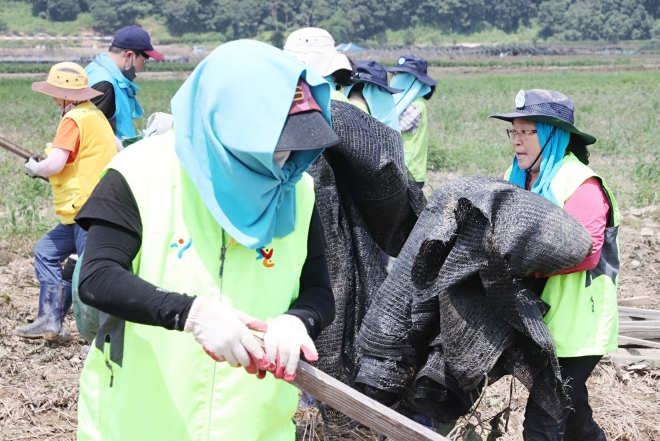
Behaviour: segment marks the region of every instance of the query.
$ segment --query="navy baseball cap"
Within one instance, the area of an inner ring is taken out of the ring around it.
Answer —
[[[357,81],[373,83],[389,92],[389,93],[394,94],[402,92],[404,89],[393,88],[388,86],[388,81],[387,72],[383,66],[374,61],[361,60],[355,63],[355,73],[352,80]]]
[[[411,54],[406,54],[399,58],[395,67],[387,68],[385,69],[389,72],[403,72],[412,74],[420,81],[430,86],[435,86],[438,82],[427,75],[428,62],[424,58]]]
[[[159,61],[164,60],[164,55],[154,49],[151,43],[151,39],[147,31],[136,25],[131,26],[127,26],[116,31],[113,37],[111,44],[116,47],[126,49],[140,51],[152,58]]]

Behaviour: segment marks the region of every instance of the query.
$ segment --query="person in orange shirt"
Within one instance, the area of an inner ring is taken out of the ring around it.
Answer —
[[[35,244],[35,272],[40,285],[39,309],[37,319],[32,323],[16,329],[16,335],[27,338],[43,338],[47,340],[57,340],[64,334],[62,326],[64,318],[72,303],[71,284],[63,280],[61,263],[72,253],[82,254],[87,233],[74,222],[74,218],[99,181],[101,172],[120,148],[116,143],[112,129],[106,118],[89,100],[103,93],[89,88],[87,74],[81,66],[70,62],[55,64],[51,69],[47,81],[33,83],[31,89],[51,96],[61,111],[61,120],[47,158],[39,162],[35,156],[27,160],[25,166],[26,174],[33,178],[39,176],[48,178],[52,188],[54,207],[61,222]]]

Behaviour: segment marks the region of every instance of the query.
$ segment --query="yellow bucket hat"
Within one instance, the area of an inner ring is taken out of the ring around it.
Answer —
[[[71,101],[86,101],[104,94],[89,87],[87,74],[83,68],[77,64],[72,62],[63,62],[55,65],[51,68],[48,77],[46,81],[32,83],[32,90],[40,92],[55,97]]]

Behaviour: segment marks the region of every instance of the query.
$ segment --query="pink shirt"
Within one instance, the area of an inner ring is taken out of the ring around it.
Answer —
[[[592,237],[593,245],[592,252],[584,260],[574,267],[561,270],[553,275],[574,273],[589,270],[595,268],[599,261],[604,239],[610,207],[606,196],[597,178],[589,178],[580,186],[566,202],[563,209],[568,212],[582,224]]]

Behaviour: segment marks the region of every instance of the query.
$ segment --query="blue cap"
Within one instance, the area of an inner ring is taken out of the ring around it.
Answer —
[[[153,48],[150,36],[147,31],[136,25],[131,26],[127,26],[116,31],[113,37],[111,44],[116,47],[126,49],[134,50],[143,52],[150,57],[156,60],[163,60],[164,56]]]
[[[374,61],[368,61],[362,60],[355,63],[355,73],[353,77],[353,81],[359,81],[372,83],[386,90],[392,94],[401,93],[403,89],[389,87],[388,83],[387,72],[383,66]]]
[[[406,54],[399,58],[395,67],[385,68],[389,72],[403,72],[410,73],[422,82],[430,86],[435,86],[438,82],[427,75],[428,62],[424,58],[411,54]]]

